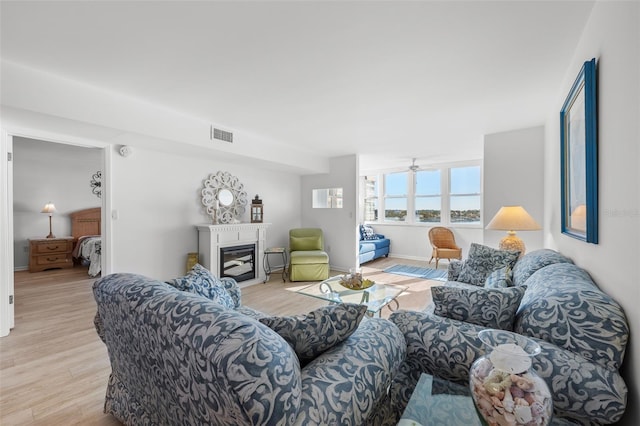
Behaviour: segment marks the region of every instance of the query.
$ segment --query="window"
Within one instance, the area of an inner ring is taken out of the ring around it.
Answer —
[[[384,201],[385,205],[384,221],[405,222],[407,217],[408,183],[408,172],[403,172],[401,173],[393,173],[384,175],[385,193]]]
[[[328,188],[324,189],[312,189],[312,208],[343,208],[343,188]]]
[[[450,192],[449,196],[450,204],[450,223],[480,223],[481,195],[480,166],[473,166],[471,167],[464,167],[450,168]]]
[[[421,223],[435,222],[437,223],[441,221],[441,174],[440,170],[429,170],[425,171],[417,171],[415,174],[415,221]]]
[[[364,221],[378,221],[378,178],[377,174],[372,176],[364,176],[363,180],[364,186]]]
[[[482,183],[482,170],[478,162],[459,165],[443,166],[427,170],[393,172],[375,175],[369,175],[361,177],[364,209],[363,220],[369,222],[385,221],[389,223],[398,222],[412,224],[438,224],[447,225],[456,224],[481,225]]]

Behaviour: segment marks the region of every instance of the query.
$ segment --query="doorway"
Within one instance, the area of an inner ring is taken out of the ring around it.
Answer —
[[[59,235],[70,235],[69,213],[83,204],[91,203],[102,208],[102,274],[110,273],[110,215],[105,214],[110,205],[109,182],[111,158],[110,145],[92,141],[70,142],[35,134],[13,134],[3,131],[1,152],[7,152],[7,161],[2,168],[2,173],[6,178],[0,188],[0,208],[2,216],[0,220],[0,234],[4,240],[0,252],[1,267],[0,272],[0,336],[8,335],[14,324],[14,271],[28,269],[28,237],[45,237],[49,232],[48,215],[40,213],[44,205],[50,201],[56,203],[53,197],[60,199],[56,207],[59,214],[54,213],[51,224],[53,233]],[[92,192],[91,180],[97,171],[101,172],[101,197]],[[74,158],[81,161],[93,156],[97,160],[82,166]],[[86,186],[89,195],[79,193],[82,189],[73,190],[74,186],[81,189]],[[22,167],[21,161],[27,161],[27,167]],[[48,198],[41,203],[41,197]],[[25,175],[30,176],[25,183]]]

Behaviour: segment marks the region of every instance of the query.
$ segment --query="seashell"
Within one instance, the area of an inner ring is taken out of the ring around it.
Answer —
[[[481,408],[487,412],[491,412],[493,409],[493,405],[492,405],[490,400],[485,398],[483,398],[478,400],[478,404]]]
[[[528,403],[530,405],[537,401],[536,400],[535,394],[530,392],[526,392],[528,393],[525,393],[524,398]]]
[[[525,391],[529,391],[533,389],[534,388],[534,384],[532,380],[524,376],[520,376],[513,374],[510,375],[511,379],[514,384]]]
[[[545,414],[544,405],[539,402],[534,402],[531,406],[530,410],[531,410],[532,415],[537,418],[537,417],[541,417]]]
[[[517,422],[523,424],[525,424],[529,422],[533,419],[530,407],[526,406],[521,406],[517,405],[514,409],[514,414]]]
[[[530,404],[523,398],[514,398],[514,402],[516,406],[522,406],[529,407]]]
[[[494,416],[493,416],[496,422],[499,426],[509,426],[506,420],[503,415],[495,411]]]
[[[505,394],[503,400],[502,399],[502,404],[506,411],[512,413],[514,408],[514,401],[511,393],[509,389],[507,389],[506,391],[505,389]]]
[[[495,397],[491,397],[491,401],[493,406],[497,408],[498,407],[503,407],[502,401],[496,397],[494,396]]]
[[[514,414],[512,413],[506,413],[504,417],[505,417],[505,420],[511,424],[515,425],[516,423],[516,418]]]
[[[492,382],[486,383],[485,381],[484,387],[487,392],[491,395],[495,395],[503,389],[499,383]]]
[[[512,385],[510,388],[510,392],[514,398],[518,397],[519,398],[524,398],[525,392],[520,388],[518,386]]]

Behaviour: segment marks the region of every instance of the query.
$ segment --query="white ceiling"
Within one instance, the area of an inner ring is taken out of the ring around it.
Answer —
[[[561,83],[594,2],[572,1],[280,1],[235,2],[205,1],[55,2],[1,2],[1,59],[163,105],[190,116],[210,121],[227,130],[241,129],[287,145],[305,148],[321,158],[360,153],[366,166],[409,164],[413,156],[422,164],[482,157],[482,141],[485,134],[541,125],[557,101]]]

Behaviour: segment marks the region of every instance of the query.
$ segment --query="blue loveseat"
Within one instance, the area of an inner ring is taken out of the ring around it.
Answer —
[[[360,228],[359,255],[359,263],[362,264],[381,257],[384,256],[388,257],[390,250],[390,240],[381,234],[376,234],[373,230],[373,228],[368,225],[361,225]]]
[[[97,332],[107,347],[112,369],[108,382],[104,410],[128,425],[326,425],[331,424],[370,425],[387,412],[384,405],[390,383],[405,355],[406,345],[398,328],[388,320],[380,318],[365,318],[347,339],[325,351],[306,364],[301,363],[290,345],[280,335],[258,320],[266,315],[241,304],[240,289],[233,279],[223,279],[223,293],[210,292],[217,301],[140,275],[120,273],[105,276],[94,283],[93,290],[98,309],[95,321]]]
[[[525,289],[510,323],[512,331],[532,339],[541,345],[542,352],[533,358],[533,368],[546,382],[553,396],[554,412],[553,424],[572,424],[593,425],[614,423],[620,420],[626,408],[628,388],[619,373],[629,336],[629,326],[621,306],[598,288],[587,272],[558,252],[543,249],[528,253],[518,260],[512,268],[511,285]],[[469,369],[474,360],[485,354],[487,350],[478,338],[478,332],[486,328],[482,325],[435,314],[436,308],[431,305],[425,312],[396,311],[389,317],[402,331],[407,342],[407,356],[392,384],[390,395],[392,408],[400,416],[421,374],[427,373],[468,386]],[[449,266],[449,281],[444,286],[468,290],[469,294],[482,293],[487,289],[478,284],[455,281],[464,275],[465,262],[455,261]],[[473,311],[476,306],[459,303],[457,314]],[[482,315],[495,316],[495,312],[485,310]]]

